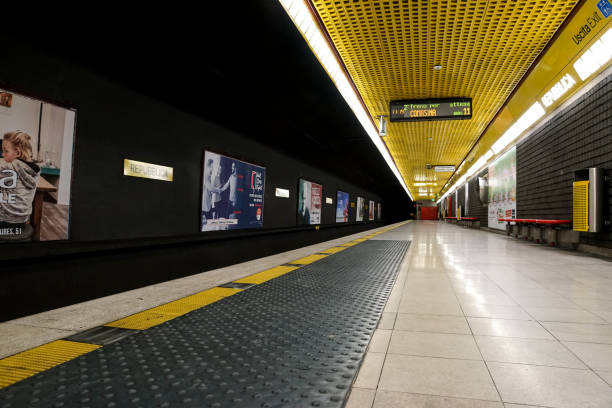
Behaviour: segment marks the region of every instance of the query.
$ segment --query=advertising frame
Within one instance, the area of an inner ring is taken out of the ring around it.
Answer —
[[[36,116],[37,124],[33,132],[29,126],[10,126],[6,129],[0,129],[0,142],[6,133],[25,133],[30,136],[32,159],[31,163],[39,167],[36,183],[36,191],[30,204],[32,210],[26,215],[27,221],[16,224],[21,228],[15,228],[20,234],[7,234],[17,239],[0,239],[0,246],[13,243],[26,244],[72,241],[73,226],[71,221],[72,217],[74,193],[76,148],[78,133],[77,128],[80,109],[64,101],[54,99],[40,93],[35,93],[0,83],[0,91],[3,95],[6,103],[0,104],[0,120],[14,115],[9,109],[18,109],[20,99],[35,104],[40,108]],[[50,215],[45,210],[43,195],[54,192],[58,195],[49,204],[63,209]],[[59,216],[60,222],[65,228],[59,230],[44,228],[45,220],[49,217],[54,218],[53,222],[57,226]],[[0,221],[0,228],[5,229],[16,221]],[[58,117],[59,109],[64,119],[62,129],[58,129]],[[27,237],[20,239],[21,231],[27,232]],[[23,114],[17,114],[13,118],[23,119]],[[43,132],[43,128],[53,127],[57,128]],[[9,200],[2,200],[10,205]],[[63,176],[67,174],[68,180]]]
[[[334,215],[335,217],[335,222],[338,223],[342,223],[342,224],[350,222],[350,193],[340,190],[336,190],[336,206]],[[347,198],[346,202],[344,206],[346,210],[346,221],[338,221],[337,213],[338,209],[338,197],[339,193],[343,193],[345,194]]]
[[[320,182],[309,179],[302,176],[299,176],[297,180],[296,197],[296,218],[295,218],[297,226],[322,225],[323,217],[323,209],[324,185]],[[320,207],[319,223],[313,223],[311,222],[307,224],[300,222],[299,210],[300,206],[300,189],[302,180],[307,183],[314,184],[321,186],[321,202],[319,203]]]
[[[365,222],[364,218],[365,202],[365,198],[360,196],[357,196],[356,203],[356,209],[355,214],[356,214],[355,218],[355,222]],[[361,219],[358,218],[361,213]]]
[[[230,153],[220,151],[206,145],[203,150],[201,165],[200,192],[200,203],[199,220],[200,228],[198,229],[199,233],[218,231],[235,231],[249,229],[261,229],[264,227],[265,211],[265,206],[266,184],[267,178],[266,174],[267,170],[267,166],[263,164],[238,155],[234,155]],[[205,230],[203,226],[202,220],[204,216],[203,213],[205,189],[204,190],[205,182],[206,156],[206,152],[232,160],[240,162],[244,165],[258,167],[264,170],[263,182],[261,189],[262,193],[261,214],[261,219],[258,225],[251,227],[218,229],[214,230],[213,229]]]

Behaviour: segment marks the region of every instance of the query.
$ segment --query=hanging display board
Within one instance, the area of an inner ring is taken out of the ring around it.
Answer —
[[[468,119],[472,118],[472,102],[471,98],[455,98],[453,99],[438,99],[416,100],[399,100],[390,102],[390,122],[396,122],[435,120],[445,120]]]

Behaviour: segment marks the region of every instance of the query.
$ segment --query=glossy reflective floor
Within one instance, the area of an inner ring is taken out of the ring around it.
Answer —
[[[548,407],[612,407],[612,263],[582,254],[524,242],[502,235],[430,221],[412,223],[382,235],[377,239],[410,239],[412,244],[352,391],[347,407],[420,407],[505,408]]]

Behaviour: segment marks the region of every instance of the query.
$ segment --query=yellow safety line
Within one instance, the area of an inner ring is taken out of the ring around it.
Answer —
[[[102,347],[100,345],[64,340],[57,340],[31,349],[0,360],[0,389],[4,388],[46,370]],[[150,309],[149,309],[106,324],[106,326],[138,330],[144,330],[175,318],[240,292],[243,289],[215,287]],[[392,227],[384,229],[346,243],[335,246],[305,257],[289,262],[297,266],[280,265],[234,281],[240,283],[260,284],[300,268],[300,266],[309,264],[358,244],[383,233],[404,225],[411,221],[407,221]]]
[[[138,330],[144,330],[175,318],[239,292],[243,290],[241,289],[216,287],[153,308],[129,316],[107,324],[106,326]]]
[[[63,363],[101,347],[99,345],[76,342],[64,340],[57,340],[31,349],[0,360],[0,389],[8,386]]]
[[[233,282],[241,283],[254,284],[260,284],[272,279],[276,278],[299,268],[299,266],[288,266],[283,265],[268,269],[249,276],[240,279]]]
[[[305,265],[310,264],[324,258],[328,256],[329,255],[321,254],[314,254],[299,259],[288,262],[289,264],[296,265]]]

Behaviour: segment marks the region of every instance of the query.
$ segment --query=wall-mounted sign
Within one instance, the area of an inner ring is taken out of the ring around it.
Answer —
[[[278,197],[285,198],[289,198],[290,194],[289,190],[288,189],[276,188],[275,191],[275,196]]]
[[[127,176],[145,178],[173,182],[173,168],[154,164],[136,161],[128,159],[124,159],[124,175]]]
[[[471,98],[456,98],[452,99],[438,99],[416,100],[402,100],[390,102],[390,122],[438,120],[470,119],[472,116],[472,102]]]
[[[455,170],[455,166],[451,165],[442,165],[438,166],[434,166],[435,173],[436,172],[454,172]]]

